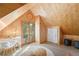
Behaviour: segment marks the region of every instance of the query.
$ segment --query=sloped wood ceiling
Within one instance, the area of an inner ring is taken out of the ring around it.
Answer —
[[[60,26],[62,30],[64,33],[65,34],[75,35],[79,35],[79,4],[75,3],[77,4],[71,4],[73,3],[67,4],[68,3],[62,4],[63,3],[59,4],[61,3],[57,4],[53,3],[55,4],[37,4],[35,8],[34,8],[31,10],[35,13],[34,14],[43,16],[45,19],[44,19],[46,23],[47,26],[48,24],[48,27],[54,26],[57,25],[55,26]]]
[[[43,3],[45,4],[36,4],[34,8],[31,9],[31,10],[35,15],[39,15],[43,17],[46,25],[49,27],[56,26],[60,26],[64,34],[77,35],[79,35],[79,5],[77,2],[76,4],[70,3],[71,4],[65,3],[66,4],[58,3],[60,4],[56,3],[51,3],[53,4],[49,3],[51,4]],[[4,7],[6,8],[2,7],[3,4],[0,4],[0,17],[2,17],[7,14],[9,13],[7,13],[7,9],[14,8],[12,6],[8,4],[8,7]],[[16,8],[16,4],[14,4],[15,6]],[[11,11],[8,10],[10,13]]]
[[[23,3],[0,3],[0,18],[6,15],[20,7],[24,5]]]

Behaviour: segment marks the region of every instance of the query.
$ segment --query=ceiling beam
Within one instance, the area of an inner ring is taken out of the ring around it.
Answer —
[[[12,12],[0,19],[1,20],[0,24],[1,26],[0,27],[0,31],[10,24],[14,22],[14,21],[25,13],[32,8],[33,8],[34,4],[25,4],[25,5]],[[3,25],[2,24],[2,23],[6,25],[5,26]]]

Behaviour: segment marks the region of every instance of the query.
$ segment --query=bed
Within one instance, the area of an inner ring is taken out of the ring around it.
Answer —
[[[8,38],[0,40],[0,55],[3,56],[9,56],[13,54],[20,46],[19,42],[17,37],[15,38]]]

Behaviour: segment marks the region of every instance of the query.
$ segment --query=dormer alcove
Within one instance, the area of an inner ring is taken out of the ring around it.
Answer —
[[[23,19],[20,19],[21,32],[21,36],[22,44],[26,44],[34,42],[39,43],[43,43],[47,41],[47,28],[43,21],[42,16],[35,16],[30,10],[25,13],[27,14],[25,14]]]

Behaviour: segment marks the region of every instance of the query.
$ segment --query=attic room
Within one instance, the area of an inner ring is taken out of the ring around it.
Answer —
[[[0,3],[0,56],[79,56],[79,25],[78,21],[79,21],[78,19],[79,15],[79,4],[75,3],[49,3],[51,4],[47,3],[31,3],[33,4],[29,3]]]

